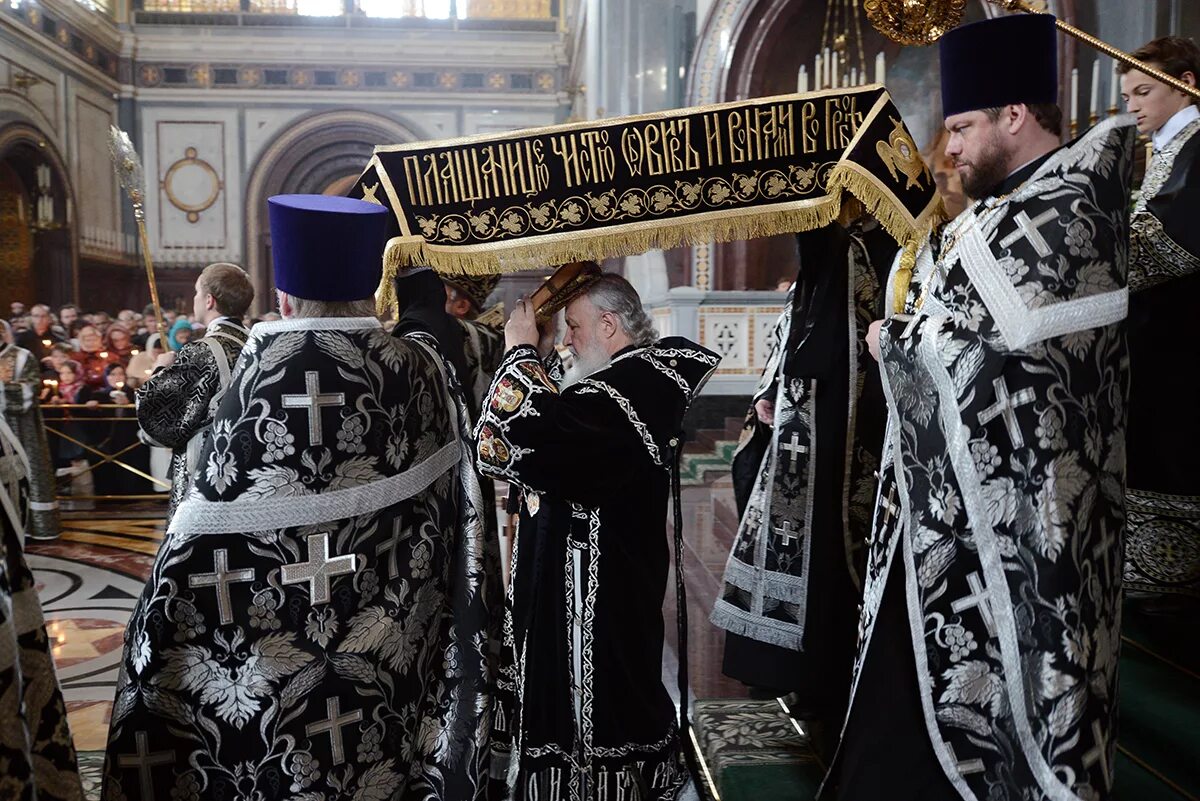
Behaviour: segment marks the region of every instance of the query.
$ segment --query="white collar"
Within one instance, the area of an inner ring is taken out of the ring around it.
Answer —
[[[295,331],[355,331],[377,329],[382,330],[382,323],[375,317],[365,317],[361,318],[289,318],[276,321],[258,322],[250,331],[252,338],[261,339],[265,336],[271,334]]]
[[[1188,125],[1195,120],[1200,118],[1200,107],[1190,104],[1170,118],[1165,124],[1152,134],[1153,147],[1156,152],[1161,150],[1167,145]]]

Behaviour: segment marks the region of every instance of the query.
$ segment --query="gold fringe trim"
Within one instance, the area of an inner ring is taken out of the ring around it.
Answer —
[[[769,205],[689,222],[687,218],[645,222],[593,231],[547,235],[539,241],[516,240],[470,251],[448,246],[429,246],[422,237],[397,237],[389,241],[385,250],[383,275],[376,302],[381,316],[396,309],[395,277],[404,267],[429,266],[442,273],[480,275],[548,268],[575,261],[604,259],[641,253],[651,250],[757,238],[818,229],[838,219],[845,202],[859,201],[903,247],[914,249],[930,228],[946,218],[945,208],[940,196],[927,217],[914,222],[887,192],[847,165],[838,165],[831,171],[827,195],[810,206],[773,212]]]
[[[412,266],[429,266],[442,273],[489,274],[553,267],[573,261],[591,260],[596,261],[653,250],[757,238],[810,230],[824,226],[835,220],[840,212],[841,191],[827,195],[814,205],[803,208],[773,211],[768,206],[734,215],[690,222],[685,218],[646,224],[636,229],[615,226],[607,232],[603,229],[588,233],[557,235],[552,240],[525,244],[520,240],[499,244],[485,251],[457,252],[452,246],[431,248],[419,237],[391,239],[385,251],[383,276],[377,297],[379,314],[386,314],[396,308],[395,277],[402,269]]]

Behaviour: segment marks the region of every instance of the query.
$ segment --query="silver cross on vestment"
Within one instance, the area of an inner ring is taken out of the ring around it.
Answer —
[[[328,733],[330,737],[333,765],[341,765],[345,760],[344,747],[341,728],[362,721],[363,717],[361,709],[343,714],[340,711],[340,700],[335,696],[327,699],[327,719],[306,725],[305,732],[310,738],[316,734]]]
[[[984,763],[981,759],[959,760],[950,742],[944,741],[945,747],[956,767],[957,772],[963,776],[986,772],[986,768]]]
[[[993,380],[996,400],[994,404],[981,411],[978,416],[979,425],[985,425],[996,417],[1002,416],[1009,436],[1014,448],[1019,448],[1024,446],[1023,436],[1018,423],[1016,413],[1017,408],[1034,402],[1036,398],[1034,391],[1030,388],[1025,388],[1019,391],[1014,395],[1010,395],[1004,377],[1002,376]]]
[[[149,751],[147,731],[138,731],[135,735],[137,753],[120,755],[117,762],[121,768],[134,768],[138,769],[141,794],[143,799],[155,799],[152,772],[153,766],[170,765],[176,763],[174,751],[154,752]]]
[[[790,520],[786,520],[781,528],[780,526],[775,527],[774,531],[783,541],[784,547],[790,547],[792,542],[796,540],[795,534],[791,528],[792,524]]]
[[[884,515],[882,522],[885,526],[891,520],[899,517],[902,510],[900,506],[896,504],[895,498],[896,484],[892,483],[889,488],[888,498],[883,499]]]
[[[281,578],[283,585],[308,582],[312,605],[328,603],[330,599],[330,583],[332,578],[340,575],[353,574],[357,569],[357,560],[354,554],[338,556],[331,559],[329,555],[329,533],[308,534],[307,545],[309,558],[307,562],[283,565]]]
[[[1050,209],[1032,220],[1025,211],[1018,212],[1014,219],[1018,228],[1000,241],[1001,247],[1008,248],[1021,239],[1026,239],[1034,249],[1039,258],[1045,258],[1052,254],[1052,250],[1040,232],[1040,228],[1058,218],[1058,212],[1054,209]]]
[[[379,543],[376,548],[376,555],[381,557],[386,553],[388,557],[387,562],[389,570],[388,577],[393,580],[399,576],[397,554],[397,547],[400,540],[411,535],[410,531],[402,532],[402,521],[399,517],[394,520],[392,536]]]
[[[779,446],[781,450],[789,452],[790,456],[790,461],[788,473],[796,473],[798,455],[807,454],[809,450],[807,446],[800,444],[798,433],[793,431],[789,441]]]
[[[254,568],[245,568],[229,571],[227,549],[216,549],[214,553],[214,573],[190,575],[188,582],[190,588],[215,587],[221,624],[226,625],[233,623],[232,607],[229,584],[237,582],[254,581],[255,573]]]
[[[344,393],[321,393],[319,385],[319,374],[315,371],[306,371],[305,376],[306,394],[282,395],[282,404],[284,408],[299,408],[308,410],[309,420],[309,437],[311,446],[323,445],[323,436],[321,420],[321,411],[323,407],[333,407],[344,406],[346,402]]]
[[[984,587],[978,573],[974,572],[966,577],[971,594],[953,601],[951,607],[956,614],[974,608],[978,608],[990,636],[996,636],[995,621],[991,606],[990,590]]]

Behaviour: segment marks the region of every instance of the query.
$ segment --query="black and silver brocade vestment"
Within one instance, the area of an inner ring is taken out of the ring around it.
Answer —
[[[218,401],[225,390],[249,333],[241,324],[226,318],[221,318],[209,326],[205,337],[186,344],[178,351],[175,362],[169,367],[157,370],[134,395],[142,440],[148,444],[173,450],[171,468],[172,486],[168,511],[168,520],[185,497],[196,469],[195,460],[204,444]]]
[[[1133,211],[1131,223],[1129,344],[1131,367],[1128,448],[1128,515],[1125,546],[1124,583],[1129,594],[1183,594],[1200,598],[1200,434],[1200,416],[1196,409],[1194,371],[1195,309],[1200,293],[1200,120],[1194,120],[1152,157]]]
[[[479,468],[485,475],[509,481],[521,491],[504,645],[510,657],[502,676],[495,750],[509,765],[505,773],[497,763],[495,776],[508,781],[511,797],[522,801],[626,801],[676,798],[689,779],[682,755],[675,706],[663,682],[663,603],[670,557],[666,527],[673,455],[680,445],[683,414],[719,362],[719,356],[683,338],[665,338],[647,347],[623,349],[607,367],[561,390],[529,346],[511,348],[500,365],[475,432]]]
[[[0,418],[0,798],[16,801],[82,801],[83,794],[63,696],[59,685],[34,578],[21,545],[29,519],[29,461],[12,427]]]
[[[30,352],[13,345],[6,345],[0,352],[0,380],[3,384],[3,392],[0,396],[0,411],[21,444],[29,464],[29,508],[27,533],[32,537],[40,539],[52,539],[60,533],[60,522],[54,466],[51,457],[39,399],[42,383],[40,365]]]
[[[797,236],[801,268],[771,337],[773,345],[732,465],[735,491],[741,522],[711,621],[727,631],[723,672],[752,686],[793,694],[794,710],[808,718],[827,718],[835,728],[844,714],[853,658],[862,560],[870,526],[885,411],[878,370],[864,347],[867,326],[882,315],[882,286],[897,246],[873,221],[846,229],[836,224]],[[759,422],[753,404],[763,398],[774,402],[775,426]]]
[[[937,260],[927,246],[920,251],[905,314],[886,321],[879,340],[889,414],[881,482],[868,561],[850,711],[835,771],[840,799],[911,798],[933,779],[944,789],[929,797],[990,801],[1101,801],[1111,798],[1116,751],[1117,663],[1120,640],[1120,542],[1124,519],[1125,433],[1128,369],[1125,335],[1129,188],[1134,130],[1130,116],[1105,121],[1078,140],[1012,176],[1000,192],[978,201],[943,230]]]
[[[338,799],[480,800],[487,786],[493,674],[501,608],[497,543],[482,534],[480,499],[464,406],[430,337],[392,338],[374,318],[265,322],[256,326],[217,414],[191,492],[176,512],[128,630],[105,765],[105,800],[254,798],[260,801],[312,801]]]

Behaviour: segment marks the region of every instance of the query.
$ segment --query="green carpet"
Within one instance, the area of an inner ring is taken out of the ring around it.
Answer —
[[[1115,768],[1114,800],[1121,801],[1200,801],[1200,639],[1197,635],[1197,610],[1170,615],[1145,615],[1134,602],[1125,604],[1120,673],[1119,751]],[[739,700],[697,701],[693,717],[700,748],[721,801],[812,801],[825,771],[778,702]]]

